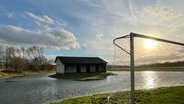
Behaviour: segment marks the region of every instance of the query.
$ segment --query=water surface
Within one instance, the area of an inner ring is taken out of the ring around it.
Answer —
[[[105,79],[103,80],[91,81],[76,81],[60,79],[49,78],[48,75],[36,75],[30,76],[20,77],[5,79],[1,79],[0,82],[0,103],[3,104],[46,104],[50,102],[57,101],[68,98],[72,97],[90,95],[98,93],[108,92],[112,92],[130,90],[130,72],[126,72],[122,71],[124,72],[112,72],[118,75],[109,76]],[[184,85],[184,72],[163,72],[145,71],[135,72],[135,81],[136,89],[145,89],[161,87],[167,86],[171,86]]]

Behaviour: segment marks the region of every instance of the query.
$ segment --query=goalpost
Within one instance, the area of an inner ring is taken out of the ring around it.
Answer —
[[[135,72],[134,74],[135,67],[150,66],[163,66],[168,63],[170,63],[170,65],[174,65],[172,64],[175,63],[182,61],[184,64],[184,50],[182,46],[184,46],[184,43],[177,42],[169,40],[159,38],[135,33],[129,33],[131,34],[120,37],[116,38],[113,41],[114,46],[120,50],[118,51],[122,51],[123,53],[118,54],[118,58],[122,58],[117,60],[118,64],[119,65],[126,66],[125,63],[129,63],[131,83],[131,94],[130,92],[131,98],[131,104],[135,104]],[[125,60],[121,59],[123,58],[123,55],[121,54],[128,55],[129,57],[129,59]],[[171,51],[175,49],[176,53],[174,54],[170,52],[170,54],[168,48],[169,49],[171,49]],[[152,48],[155,48],[156,50],[156,47],[159,47],[155,53],[153,52]],[[169,53],[165,53],[162,51],[165,47],[166,52],[168,51],[168,52]],[[139,46],[142,45],[144,44],[144,48],[146,48],[147,49],[143,49],[143,48]],[[148,52],[144,50],[148,50],[150,54],[147,55]],[[135,63],[135,57],[137,61],[136,62],[136,66]],[[159,44],[160,46],[156,46],[154,45]],[[141,58],[140,52],[141,54],[142,53],[143,54]],[[128,43],[128,45],[126,46],[124,45]],[[163,47],[160,45],[163,45],[164,43],[164,47]],[[177,46],[181,46],[178,49]],[[159,54],[154,54],[157,52]],[[118,41],[121,41],[119,44]],[[163,53],[163,55],[159,55]],[[123,42],[124,40],[124,43],[120,43]],[[174,55],[177,54],[178,56]],[[124,60],[122,62],[121,61],[121,60]],[[142,42],[143,40],[144,42],[144,43]],[[174,48],[174,49],[171,48],[175,47]],[[160,52],[158,51],[159,49],[160,51]],[[134,40],[137,39],[139,40]],[[115,56],[114,59],[115,61]],[[136,53],[135,51],[136,49]],[[141,52],[139,51],[143,51]],[[117,54],[116,52],[115,54]],[[135,56],[136,54],[136,58]],[[140,48],[137,48],[138,47]],[[182,52],[179,52],[180,51]]]

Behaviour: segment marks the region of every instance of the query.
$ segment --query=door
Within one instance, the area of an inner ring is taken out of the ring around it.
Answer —
[[[86,66],[87,71],[85,72],[90,73],[90,65],[88,63]]]
[[[95,72],[99,72],[99,64],[95,64]]]
[[[81,73],[81,69],[79,64],[77,64],[77,73]]]

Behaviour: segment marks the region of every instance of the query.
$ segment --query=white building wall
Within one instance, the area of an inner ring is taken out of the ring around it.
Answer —
[[[62,64],[60,60],[57,59],[56,62],[56,73],[59,74],[64,74],[64,67],[65,69],[64,64]]]

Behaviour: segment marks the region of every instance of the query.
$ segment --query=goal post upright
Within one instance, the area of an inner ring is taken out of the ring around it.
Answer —
[[[131,104],[135,104],[135,79],[134,66],[134,34],[132,33],[130,33],[130,70],[131,84]]]
[[[130,75],[131,81],[130,79],[131,87],[131,93],[130,91],[131,97],[131,104],[135,104],[135,81],[134,66],[134,35],[136,34],[132,33],[129,33],[131,34],[120,37],[116,38],[113,40],[113,44],[120,48],[120,49],[131,56],[129,56],[130,58]],[[117,45],[115,41],[119,39],[123,39],[121,38],[130,38],[130,52],[128,52],[128,51],[124,49],[120,46],[118,44]]]

